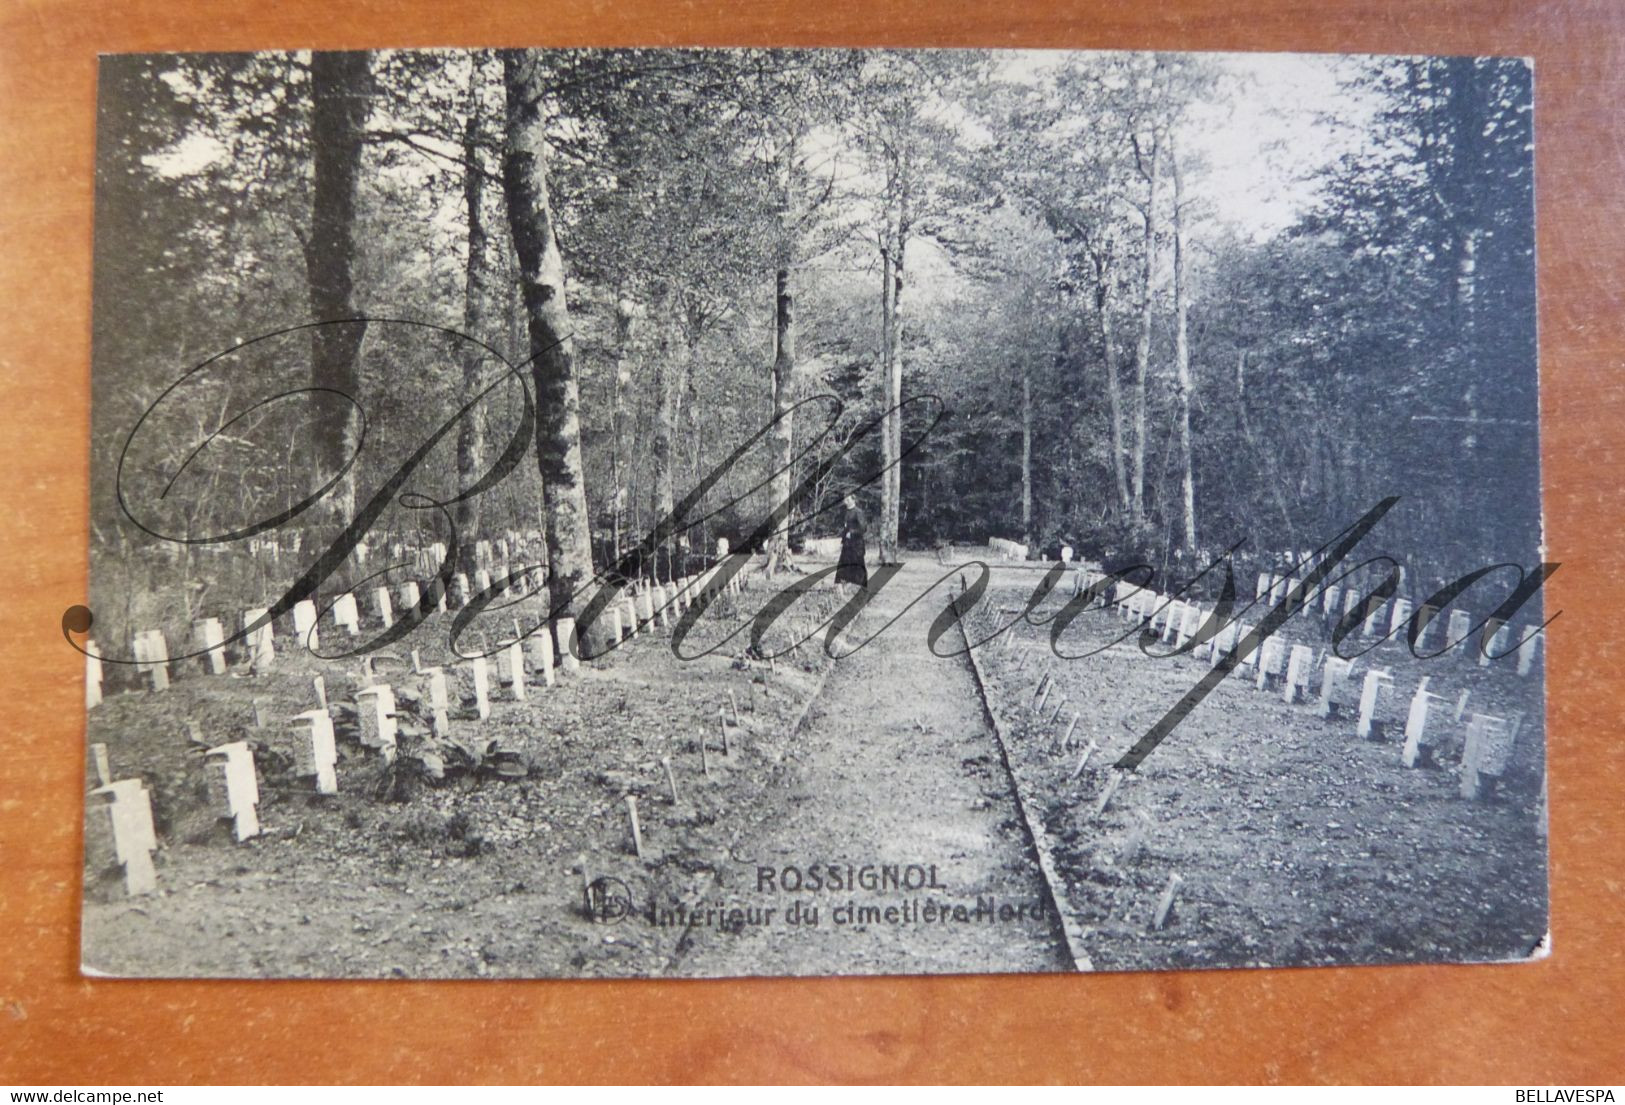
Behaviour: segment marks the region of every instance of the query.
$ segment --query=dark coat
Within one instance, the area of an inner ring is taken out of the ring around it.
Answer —
[[[862,518],[854,511],[847,516],[841,537],[841,549],[836,576],[837,581],[855,584],[866,588],[868,577],[865,562],[866,550]]]

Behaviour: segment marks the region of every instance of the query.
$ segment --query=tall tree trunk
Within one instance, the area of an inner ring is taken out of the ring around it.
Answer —
[[[1478,385],[1481,378],[1478,324],[1478,262],[1483,233],[1480,216],[1480,194],[1484,187],[1485,121],[1490,111],[1480,84],[1478,63],[1472,58],[1443,59],[1443,80],[1448,96],[1447,140],[1452,160],[1444,186],[1453,242],[1453,285],[1455,342],[1459,352],[1461,396],[1465,419],[1459,458],[1462,479],[1456,505],[1455,529],[1487,549],[1497,546],[1498,515],[1487,492],[1496,481],[1482,477],[1479,423],[1481,398]]]
[[[305,251],[310,311],[314,322],[354,318],[357,314],[353,296],[354,231],[357,181],[373,85],[366,53],[316,51],[311,60],[312,107],[310,137],[313,174],[311,228]],[[360,386],[359,353],[365,330],[364,322],[312,328],[311,386],[334,391],[357,400],[351,404],[332,396],[318,405],[316,458],[324,479],[335,477],[360,447]],[[353,516],[355,504],[355,471],[352,466],[329,495],[327,508],[332,525],[342,524]]]
[[[539,58],[534,50],[502,51],[506,105],[506,138],[503,163],[504,188],[525,303],[537,407],[537,457],[543,488],[552,614],[573,614],[575,594],[586,586],[592,575],[590,528],[583,478],[579,425],[579,391],[565,290],[565,270],[554,229],[548,183],[546,138],[542,109],[544,90]]]
[[[1140,323],[1135,355],[1135,385],[1134,408],[1135,439],[1133,451],[1131,517],[1137,527],[1145,521],[1145,501],[1144,494],[1147,432],[1147,388],[1154,307],[1154,276],[1155,272],[1157,179],[1159,172],[1159,150],[1154,138],[1149,153],[1149,166],[1143,171],[1147,181],[1147,196],[1144,217],[1143,256],[1141,288]]]
[[[892,246],[888,227],[881,250],[882,258],[882,309],[880,406],[883,411],[889,406],[891,367],[895,353],[893,346],[894,338],[893,316],[895,312]],[[889,514],[890,494],[890,472],[895,460],[889,415],[884,415],[881,428],[882,462],[885,469],[881,481],[881,516],[876,530],[879,557],[883,563],[888,561],[885,520]]]
[[[780,268],[776,275],[776,349],[772,372],[773,408],[777,421],[773,434],[773,463],[777,471],[771,480],[770,494],[772,509],[785,508],[791,494],[791,475],[790,466],[793,443],[793,429],[791,419],[791,388],[796,356],[796,339],[788,268]],[[769,541],[767,548],[770,570],[778,565],[788,554],[788,512],[784,521]]]
[[[471,55],[463,140],[464,195],[467,230],[467,244],[462,331],[470,339],[481,339],[485,316],[487,236],[483,218],[483,172],[479,154],[479,138],[482,121],[481,100],[481,55],[477,52]],[[476,484],[483,464],[485,424],[482,407],[471,410],[458,427],[457,460],[460,489]],[[474,551],[480,528],[480,498],[474,495],[456,504],[456,521],[460,544],[459,569],[472,577],[475,566]],[[481,390],[485,356],[483,350],[471,341],[462,341],[462,403],[470,402]]]
[[[1268,486],[1281,517],[1281,533],[1285,534],[1289,545],[1297,546],[1293,513],[1286,499],[1274,451],[1261,449],[1247,414],[1246,383],[1247,350],[1243,349],[1238,355],[1236,374],[1236,388],[1238,407],[1238,427],[1252,454],[1258,461],[1254,469],[1255,478]],[[1339,501],[1336,496],[1328,494],[1331,501]]]
[[[881,542],[882,558],[885,563],[894,564],[900,562],[900,517],[902,450],[902,413],[900,409],[904,358],[901,301],[904,288],[904,257],[908,233],[907,198],[905,191],[903,208],[892,266],[891,324],[892,328],[891,357],[887,369],[887,392],[886,403],[889,413],[886,431],[890,444],[889,453],[892,464],[887,474]]]
[[[1130,494],[1124,458],[1121,387],[1114,355],[1114,335],[1110,309],[1110,277],[1109,262],[1096,253],[1095,262],[1097,284],[1095,294],[1095,301],[1102,344],[1110,429],[1110,445],[1112,465],[1120,510],[1127,512],[1130,507]]]
[[[612,493],[612,540],[615,560],[622,554],[624,516],[626,511],[627,493],[623,478],[624,452],[625,393],[630,380],[630,365],[636,318],[635,304],[623,297],[616,301],[616,337],[614,378],[612,382],[611,424],[612,436],[611,471]]]
[[[1170,163],[1173,185],[1174,277],[1175,320],[1175,360],[1179,439],[1182,481],[1182,509],[1184,528],[1184,549],[1193,554],[1198,548],[1195,509],[1193,451],[1190,422],[1193,386],[1189,354],[1188,329],[1188,300],[1189,296],[1183,201],[1183,178],[1177,151],[1170,149]]]
[[[1022,541],[1028,544],[1033,544],[1032,446],[1033,434],[1033,417],[1032,386],[1030,364],[1023,358],[1021,370],[1021,422],[1022,442],[1021,481]]]
[[[656,525],[671,513],[675,504],[675,493],[673,456],[681,386],[679,364],[685,344],[681,331],[681,324],[672,315],[679,309],[673,296],[667,308],[653,372],[653,386],[654,406],[651,447],[652,471],[652,507]]]

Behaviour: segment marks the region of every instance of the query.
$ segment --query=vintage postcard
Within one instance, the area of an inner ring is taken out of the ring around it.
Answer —
[[[1519,58],[934,50],[511,50],[105,56],[100,63],[95,246],[90,598],[62,621],[86,665],[84,971],[147,977],[630,977],[1079,971],[1526,960],[1548,949],[1544,685],[1547,635],[1538,448],[1531,65]]]

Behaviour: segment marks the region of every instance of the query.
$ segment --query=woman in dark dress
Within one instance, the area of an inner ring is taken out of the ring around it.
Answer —
[[[841,536],[841,547],[836,576],[837,583],[849,583],[860,589],[866,588],[868,579],[865,563],[866,550],[862,518],[857,509],[855,501],[850,495],[843,500],[846,513]]]

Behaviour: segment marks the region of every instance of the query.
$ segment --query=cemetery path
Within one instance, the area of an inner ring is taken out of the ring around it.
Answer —
[[[837,661],[792,743],[794,788],[775,803],[783,812],[738,843],[705,907],[776,909],[768,923],[729,924],[723,911],[688,928],[671,971],[683,975],[1019,972],[1072,969],[994,734],[989,727],[965,657],[938,658],[929,651],[926,634],[947,596],[943,588],[897,616],[941,575],[937,565],[915,560],[885,586],[850,634],[854,644],[897,617],[872,643]]]

